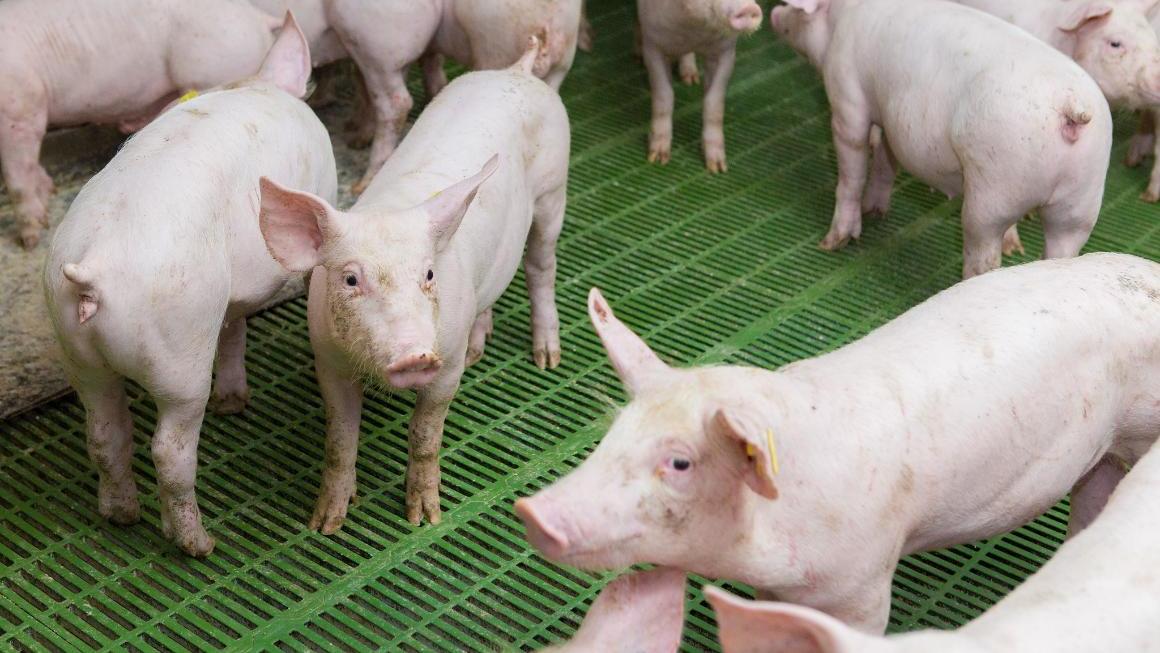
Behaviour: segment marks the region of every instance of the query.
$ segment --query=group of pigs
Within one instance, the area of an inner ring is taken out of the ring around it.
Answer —
[[[524,262],[531,307],[533,360],[542,370],[560,364],[555,248],[565,213],[570,141],[568,116],[557,92],[581,43],[592,42],[579,0],[208,0],[3,0],[0,7],[0,162],[28,247],[41,237],[53,182],[37,162],[47,126],[104,121],[136,134],[80,192],[52,237],[45,269],[45,293],[67,376],[86,408],[88,452],[99,473],[99,514],[120,525],[139,520],[126,377],[140,384],[158,403],[152,446],[164,534],[190,555],[208,556],[215,543],[203,527],[195,493],[196,452],[204,410],[239,413],[250,398],[244,365],[246,318],[294,276],[309,273],[308,323],[327,423],[321,487],[309,528],[331,534],[341,527],[352,498],[364,386],[417,391],[408,437],[406,519],[438,523],[442,426],[465,368],[480,360],[491,331],[491,308]],[[576,471],[515,506],[531,542],[547,559],[587,569],[661,565],[623,576],[602,593],[570,647],[574,650],[672,651],[680,642],[686,572],[745,582],[771,603],[750,603],[709,588],[728,651],[1160,651],[1160,453],[1146,456],[1160,428],[1160,266],[1128,255],[1104,254],[1024,265],[963,281],[847,347],[773,371],[739,367],[671,368],[617,318],[597,289],[589,294],[589,315],[631,399],[596,450]],[[963,194],[964,278],[999,268],[1002,251],[1019,248],[1016,221],[1034,210],[1043,222],[1046,259],[1077,256],[1099,216],[1113,129],[1108,102],[1146,112],[1129,157],[1136,164],[1153,145],[1150,106],[1160,105],[1160,44],[1147,16],[1158,0],[1027,0],[1016,7],[994,0],[788,0],[771,11],[771,28],[821,70],[830,100],[839,172],[833,223],[821,246],[831,250],[860,235],[862,215],[886,212],[898,166],[949,195]],[[1055,560],[992,611],[957,632],[879,639],[888,621],[892,576],[900,556],[1008,532],[1036,516],[1071,491],[1071,536]],[[708,171],[725,172],[724,100],[739,35],[756,30],[764,16],[753,0],[639,0],[640,50],[653,90],[648,160],[665,163],[671,155],[674,63],[687,83],[705,69],[703,149]],[[312,68],[353,57],[365,114],[352,136],[374,142],[355,205],[339,210],[334,155],[327,131],[304,101]],[[404,77],[420,61],[432,100],[400,141],[412,102]],[[477,70],[446,83],[444,55]],[[1153,174],[1145,199],[1160,198],[1160,175]]]

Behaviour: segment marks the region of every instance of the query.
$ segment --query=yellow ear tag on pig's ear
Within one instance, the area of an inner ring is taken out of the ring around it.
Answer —
[[[179,104],[187,102],[199,96],[201,94],[195,89],[191,89],[177,99]]]
[[[770,454],[771,466],[774,475],[779,474],[779,464],[774,437],[774,433],[772,428],[766,430],[766,439]]]

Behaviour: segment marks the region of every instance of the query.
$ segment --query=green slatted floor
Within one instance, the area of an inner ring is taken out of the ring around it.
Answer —
[[[442,525],[414,529],[401,516],[406,427],[412,397],[372,397],[366,404],[358,469],[361,500],[338,535],[328,537],[304,530],[317,490],[324,418],[314,379],[301,299],[251,319],[248,363],[254,403],[243,416],[206,419],[200,450],[199,497],[218,548],[206,562],[183,558],[160,536],[154,472],[146,444],[156,413],[145,399],[132,403],[138,440],[134,465],[142,492],[143,523],[124,529],[101,523],[96,512],[95,475],[84,453],[83,411],[74,398],[58,401],[0,425],[0,649],[204,650],[257,649],[515,650],[540,647],[574,632],[590,600],[608,578],[556,567],[539,560],[525,543],[510,504],[575,466],[593,447],[622,393],[584,316],[585,294],[593,284],[602,287],[620,316],[646,336],[662,355],[681,364],[729,362],[772,368],[849,342],[957,280],[961,263],[957,205],[903,176],[889,220],[868,223],[862,241],[835,255],[815,247],[828,225],[836,171],[823,92],[813,71],[764,30],[743,43],[728,106],[729,174],[712,178],[701,168],[699,88],[679,88],[672,164],[662,168],[644,164],[649,105],[644,69],[632,56],[631,3],[607,0],[591,3],[598,51],[580,57],[563,91],[575,130],[570,204],[558,258],[564,364],[553,373],[538,372],[529,360],[528,305],[520,278],[496,307],[495,336],[482,363],[469,370],[446,425]],[[896,576],[892,630],[956,626],[980,613],[1050,556],[1064,532],[1067,508],[1061,505],[1030,526],[994,541],[908,558]],[[1158,210],[1137,201],[1147,174],[1120,166],[1130,119],[1121,117],[1103,217],[1087,249],[1128,251],[1160,259]],[[715,649],[712,615],[690,582],[685,650]],[[1042,251],[1041,231],[1025,223],[1022,236],[1031,256]]]

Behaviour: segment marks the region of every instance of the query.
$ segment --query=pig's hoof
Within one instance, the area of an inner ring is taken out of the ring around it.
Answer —
[[[1136,135],[1131,139],[1125,159],[1125,165],[1128,167],[1135,167],[1142,163],[1152,153],[1153,143],[1151,138]]]
[[[1002,248],[1002,254],[1005,256],[1010,256],[1017,253],[1021,255],[1025,254],[1025,250],[1022,244],[1017,232],[1013,233],[1009,232],[1004,237]]]
[[[218,415],[232,415],[242,413],[248,405],[250,397],[250,390],[247,388],[240,393],[216,394],[211,398],[209,405],[211,412]]]
[[[361,195],[365,191],[371,181],[365,177],[357,182],[351,185],[351,194],[357,197]]]
[[[561,359],[561,351],[558,339],[558,334],[553,333],[545,337],[536,337],[537,342],[533,345],[533,356],[535,363],[539,369],[543,370],[548,369],[554,369],[559,366]]]
[[[102,517],[117,525],[126,526],[138,522],[140,518],[140,511],[135,484],[131,481],[119,487],[100,483],[98,489],[99,512]]]
[[[1149,188],[1139,196],[1143,202],[1154,203],[1160,201],[1160,189],[1153,189]]]
[[[711,154],[706,157],[706,169],[712,174],[724,173],[727,172],[727,166],[724,152],[717,154]]]
[[[890,197],[889,191],[884,194],[871,191],[867,193],[862,202],[861,211],[863,216],[878,218],[883,218],[889,213]]]
[[[680,80],[686,85],[696,85],[700,83],[701,79],[698,71],[695,67],[690,70],[687,70],[682,67],[680,71]]]
[[[647,162],[652,163],[666,164],[670,161],[671,151],[671,142],[657,142],[655,141],[650,143],[650,148],[648,153]]]
[[[819,244],[820,249],[828,251],[837,251],[846,246],[850,239],[850,237],[831,231],[826,236]]]
[[[39,225],[22,229],[20,236],[22,246],[26,250],[31,250],[37,247],[40,241],[41,235],[41,227]]]
[[[406,499],[406,518],[413,525],[420,525],[425,518],[430,525],[438,525],[441,521],[441,511],[439,503],[439,487],[414,491],[409,490]]]
[[[465,360],[465,366],[470,367],[477,363],[482,359],[484,351],[483,347],[477,348],[473,346],[469,346],[466,353]]]
[[[319,497],[313,514],[308,526],[308,530],[316,530],[326,535],[331,535],[340,530],[346,518],[349,505],[355,501],[355,497],[353,493],[348,497],[332,497],[324,495]]]
[[[100,511],[103,518],[116,525],[121,526],[128,526],[137,523],[140,519],[140,511],[138,502],[135,500],[130,504],[119,505],[104,507]]]
[[[193,557],[202,558],[208,557],[213,551],[215,544],[215,540],[203,529],[198,529],[197,531],[185,534],[180,534],[175,542],[180,549],[187,554]]]

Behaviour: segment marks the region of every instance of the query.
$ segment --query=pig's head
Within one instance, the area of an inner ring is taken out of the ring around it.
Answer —
[[[718,626],[718,636],[724,653],[764,653],[768,651],[783,651],[789,653],[928,653],[935,650],[941,653],[985,653],[989,648],[980,646],[958,633],[927,631],[887,637],[873,636],[860,632],[825,614],[809,607],[781,603],[745,600],[713,586],[705,586],[704,593],[714,610]]]
[[[1114,4],[1099,0],[1079,5],[1059,28],[1070,48],[1073,57],[1096,81],[1113,107],[1139,108],[1160,103],[1160,39],[1145,14],[1157,4],[1157,0],[1130,0]]]
[[[762,19],[762,11],[755,0],[679,0],[686,12],[700,20],[706,25],[710,25],[724,35],[747,34],[757,31]]]
[[[327,317],[331,337],[350,357],[364,376],[382,379],[396,389],[424,386],[435,378],[442,364],[437,339],[440,270],[439,257],[458,228],[482,183],[495,171],[499,156],[493,156],[476,175],[450,186],[419,205],[403,211],[388,212],[371,208],[341,212],[313,194],[287,189],[269,179],[262,177],[260,227],[271,255],[289,270],[323,275],[328,308]]]
[[[832,22],[830,18],[831,0],[786,0],[785,4],[774,6],[771,11],[770,20],[771,29],[799,53],[807,57],[815,67],[821,68],[832,35]]]
[[[588,569],[616,568],[639,562],[651,562],[717,576],[731,546],[744,546],[749,539],[755,502],[771,502],[778,498],[765,419],[750,383],[762,371],[723,367],[674,369],[664,364],[646,344],[615,317],[599,291],[593,289],[589,297],[589,314],[615,369],[632,397],[592,455],[577,470],[533,496],[516,501],[515,510],[525,523],[528,539],[547,559]]]

